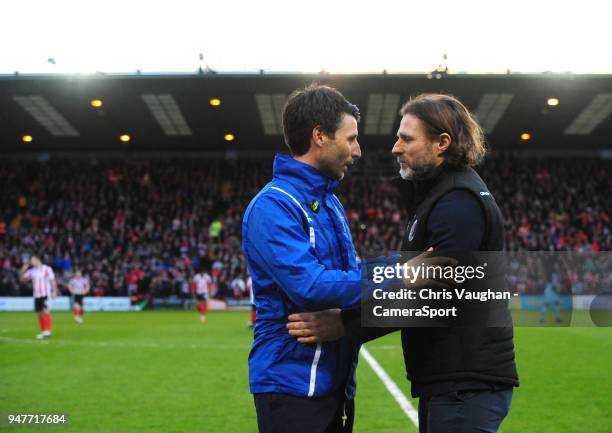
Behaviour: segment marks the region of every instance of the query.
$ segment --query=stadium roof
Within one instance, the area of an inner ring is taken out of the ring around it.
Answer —
[[[171,75],[17,76],[0,76],[0,149],[3,153],[54,151],[158,150],[173,151],[279,150],[284,148],[281,132],[280,113],[286,97],[293,90],[314,82],[323,82],[337,88],[361,110],[360,142],[364,147],[390,149],[399,123],[398,109],[406,99],[424,92],[444,92],[457,96],[475,113],[487,134],[487,141],[494,150],[520,150],[527,149],[550,150],[602,150],[612,147],[612,75],[450,75],[443,72],[426,75],[232,74],[203,73],[199,74]],[[129,134],[131,140],[127,143],[119,140],[120,134]],[[94,98],[103,102],[101,107],[92,107]],[[559,105],[548,105],[549,98],[556,98]],[[521,140],[522,133],[530,133],[530,140]],[[212,106],[210,99],[220,99],[220,105]],[[24,135],[32,136],[31,142],[23,142]],[[225,141],[227,133],[234,136],[233,141]]]

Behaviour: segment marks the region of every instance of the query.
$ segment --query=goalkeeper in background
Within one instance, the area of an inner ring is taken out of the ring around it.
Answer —
[[[555,316],[555,321],[560,324],[561,320],[561,316],[560,314],[561,308],[561,304],[562,300],[560,295],[558,293],[558,283],[559,285],[558,277],[556,273],[552,273],[551,277],[545,288],[544,293],[544,299],[542,304],[542,308],[540,318],[540,323],[544,323],[546,318],[547,313],[549,309],[553,309]]]

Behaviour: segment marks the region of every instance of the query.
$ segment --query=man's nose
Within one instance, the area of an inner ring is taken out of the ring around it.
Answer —
[[[359,143],[356,140],[355,143],[352,147],[351,150],[351,155],[354,161],[361,158],[361,151]]]
[[[395,155],[400,155],[402,152],[400,140],[398,139],[394,144],[393,148],[392,149],[392,154]]]

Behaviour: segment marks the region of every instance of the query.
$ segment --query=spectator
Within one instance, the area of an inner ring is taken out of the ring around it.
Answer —
[[[126,296],[137,287],[152,293],[178,296],[200,262],[211,263],[214,283],[212,296],[234,296],[231,281],[247,273],[240,246],[240,221],[246,205],[271,174],[271,162],[267,159],[251,161],[197,160],[120,162],[110,161],[93,162],[83,171],[82,164],[68,160],[18,164],[0,163],[3,193],[0,197],[0,295],[27,295],[29,289],[15,278],[26,252],[37,252],[46,263],[52,263],[61,282],[75,266],[81,268],[91,276],[92,292],[97,295]],[[506,250],[511,251],[608,251],[612,249],[610,219],[611,161],[596,159],[519,159],[504,156],[489,159],[479,169],[499,203],[506,225]],[[399,247],[405,227],[406,211],[399,206],[399,193],[385,179],[395,173],[396,167],[388,153],[367,155],[343,182],[339,194],[343,199],[358,255],[381,254]],[[583,270],[573,284],[586,290],[601,290],[611,282],[599,278],[597,269]],[[527,292],[536,289],[521,279],[518,283]]]

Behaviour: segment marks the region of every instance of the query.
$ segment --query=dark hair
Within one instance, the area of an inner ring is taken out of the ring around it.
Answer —
[[[302,90],[297,90],[291,93],[284,107],[282,119],[285,142],[293,155],[299,156],[307,153],[310,147],[310,139],[313,129],[318,126],[328,135],[333,137],[340,124],[343,114],[349,114],[359,121],[360,115],[358,108],[347,100],[338,90],[325,85],[312,84]]]
[[[452,96],[443,94],[422,94],[405,103],[400,110],[400,116],[410,114],[420,119],[425,126],[426,132],[430,139],[434,139],[443,133],[449,134],[452,140],[448,149],[444,152],[443,156],[446,163],[454,167],[469,166],[474,166],[482,161],[487,151],[482,130],[469,110],[457,99]]]

